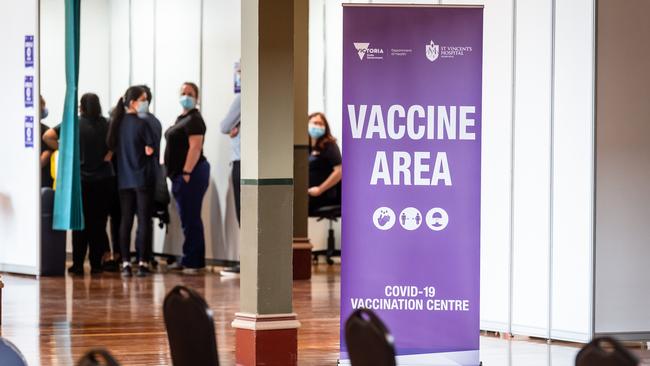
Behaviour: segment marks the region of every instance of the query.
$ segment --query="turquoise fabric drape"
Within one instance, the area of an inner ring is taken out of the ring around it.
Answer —
[[[53,228],[60,230],[80,230],[84,228],[83,212],[81,194],[79,140],[77,106],[78,94],[79,55],[80,41],[80,0],[65,0],[65,41],[66,63],[66,91],[63,120],[61,126],[56,188],[54,207]]]

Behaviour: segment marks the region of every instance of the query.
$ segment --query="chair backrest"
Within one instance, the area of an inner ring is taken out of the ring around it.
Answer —
[[[180,366],[200,365],[205,366],[215,366],[219,365],[214,323],[211,311],[206,302],[198,293],[184,286],[176,286],[167,295],[164,301],[163,310],[173,365]]]
[[[112,355],[111,353],[104,349],[91,349],[82,356],[79,360],[76,365],[79,366],[120,366],[116,359]]]
[[[14,344],[4,338],[0,338],[0,365],[5,366],[27,366],[27,363],[21,353]]]
[[[594,339],[583,347],[577,354],[575,362],[575,366],[638,366],[639,360],[619,342],[610,337],[601,337]]]
[[[352,366],[395,366],[396,362],[392,336],[384,324],[375,313],[367,309],[358,309],[352,313],[346,322],[345,329],[345,339],[350,360]]]

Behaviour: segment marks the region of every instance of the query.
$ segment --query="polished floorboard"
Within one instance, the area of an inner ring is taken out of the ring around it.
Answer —
[[[206,298],[214,313],[220,361],[222,365],[234,365],[235,336],[230,324],[239,305],[239,279],[220,277],[218,273],[210,272],[201,275],[157,274],[144,278],[123,279],[117,274],[104,274],[100,276],[53,278],[35,278],[3,274],[2,279],[5,286],[2,293],[2,336],[15,343],[24,354],[29,364],[46,366],[71,365],[88,349],[100,347],[109,349],[124,366],[147,365],[170,365],[170,359],[162,312],[162,305],[165,294],[173,287],[180,284],[194,288]],[[336,365],[339,345],[339,311],[340,277],[339,266],[315,265],[311,281],[297,281],[294,286],[294,309],[303,325],[299,330],[299,365]],[[500,365],[533,366],[540,365],[571,366],[579,347],[573,344],[530,340],[526,338],[507,340],[492,336],[481,336],[481,358],[485,366]]]

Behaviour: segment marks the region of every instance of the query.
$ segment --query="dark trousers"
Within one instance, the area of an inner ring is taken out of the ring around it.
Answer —
[[[241,185],[240,187],[241,179],[241,163],[240,159],[232,162],[232,180],[234,195],[235,204],[237,219],[240,226],[241,226],[240,220],[241,194]]]
[[[172,180],[172,190],[176,203],[181,222],[184,235],[183,252],[182,265],[189,268],[203,268],[205,265],[205,246],[204,229],[201,217],[201,209],[203,198],[208,188],[210,173],[210,164],[206,161],[202,161],[197,164],[191,174],[189,182],[185,182],[182,175],[175,176]]]
[[[146,261],[146,243],[151,242],[149,237],[153,231],[149,229],[152,225],[152,201],[153,203],[152,191],[150,188],[143,187],[134,189],[122,189],[119,191],[121,212],[120,237],[120,249],[122,257],[122,261],[130,262],[130,251],[131,235],[134,219],[134,215],[137,215],[138,225],[136,235],[136,243],[137,259],[140,261]]]
[[[104,250],[108,245],[108,237],[106,231],[106,227],[108,212],[109,198],[106,194],[106,190],[110,190],[111,179],[105,179],[91,182],[83,181],[81,185],[84,220],[85,226],[84,231],[73,231],[73,266],[77,268],[82,268],[89,248],[89,260],[92,268],[101,269],[101,261]]]
[[[118,178],[114,177],[111,180],[111,184],[110,188],[107,192],[107,194],[110,198],[108,213],[110,220],[111,247],[107,246],[104,250],[106,252],[112,252],[114,256],[121,253],[120,244],[120,235],[121,215],[120,200],[117,179]]]

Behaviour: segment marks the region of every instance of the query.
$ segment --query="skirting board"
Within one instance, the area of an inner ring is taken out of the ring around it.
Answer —
[[[40,271],[38,268],[30,266],[16,265],[10,264],[0,263],[0,272],[15,273],[13,274],[31,275],[36,276],[40,275]]]
[[[480,329],[483,331],[504,332],[510,331],[509,330],[508,323],[506,322],[490,321],[485,321],[481,320],[480,323]]]

